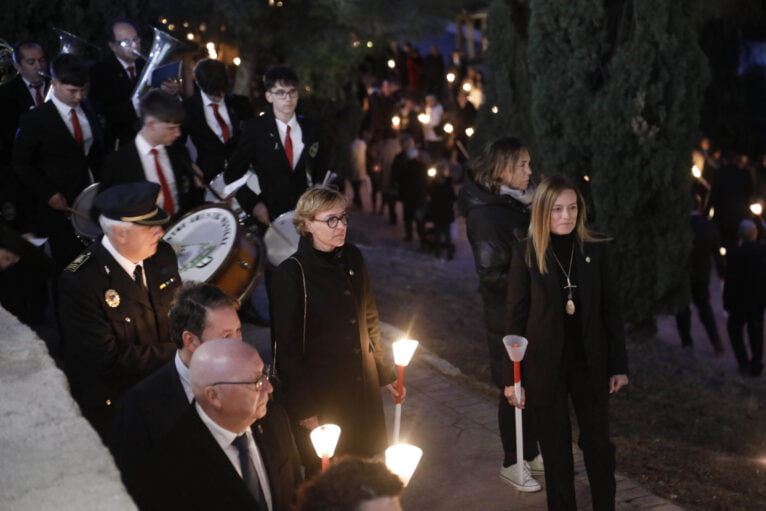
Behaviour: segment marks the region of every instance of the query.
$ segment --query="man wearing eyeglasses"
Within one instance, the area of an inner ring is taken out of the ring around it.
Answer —
[[[257,179],[250,179],[247,186],[243,186],[237,194],[237,199],[243,209],[265,225],[278,216],[293,209],[300,195],[309,187],[323,177],[318,158],[319,152],[318,135],[312,123],[306,118],[295,113],[299,94],[298,76],[289,68],[282,66],[274,66],[264,75],[265,96],[272,108],[262,115],[243,123],[242,132],[224,172],[225,182],[230,183],[242,177],[252,165]]]
[[[91,70],[91,86],[90,97],[99,112],[105,117],[107,133],[107,146],[109,151],[114,150],[116,146],[129,142],[134,138],[138,130],[138,117],[131,102],[131,97],[145,64],[144,60],[139,58],[142,48],[135,24],[126,18],[115,18],[108,21],[104,28],[104,35],[111,53],[105,60],[95,65]]]
[[[234,339],[216,339],[206,342],[197,348],[191,360],[189,375],[195,402],[189,406],[174,427],[153,452],[140,476],[134,496],[141,509],[206,509],[286,511],[291,508],[294,492],[301,480],[298,460],[286,415],[269,400],[271,392],[270,373],[255,349]]]
[[[151,452],[182,415],[193,399],[188,368],[194,352],[203,343],[212,339],[227,338],[242,340],[241,324],[237,312],[240,302],[215,286],[207,283],[189,282],[181,288],[169,313],[170,337],[178,348],[173,359],[131,389],[116,403],[113,451],[127,488],[132,489],[136,472],[147,454]]]

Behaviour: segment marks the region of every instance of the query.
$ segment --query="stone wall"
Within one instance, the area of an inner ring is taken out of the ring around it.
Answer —
[[[0,306],[0,508],[7,511],[55,509],[60,511],[73,510],[136,510],[135,506],[121,482],[119,473],[110,454],[95,432],[81,415],[78,407],[69,393],[66,377],[54,364],[43,341],[31,330]]]

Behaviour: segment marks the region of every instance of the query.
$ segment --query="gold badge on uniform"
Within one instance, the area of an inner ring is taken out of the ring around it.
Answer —
[[[120,303],[120,296],[117,291],[113,289],[110,289],[105,292],[105,301],[108,306],[114,308],[118,307]]]

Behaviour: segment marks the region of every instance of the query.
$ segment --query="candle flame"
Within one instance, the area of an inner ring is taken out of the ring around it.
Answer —
[[[693,177],[697,178],[698,180],[702,175],[701,170],[695,165],[694,165],[691,170]]]

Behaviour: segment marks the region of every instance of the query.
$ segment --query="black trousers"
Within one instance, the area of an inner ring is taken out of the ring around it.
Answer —
[[[706,278],[704,282],[696,282],[693,278],[692,283],[692,300],[697,309],[701,323],[703,324],[709,339],[716,352],[721,351],[721,343],[717,328],[714,314],[710,304],[708,286],[709,282]],[[691,309],[688,305],[676,314],[676,322],[683,346],[690,347],[694,344],[690,332],[691,326]]]
[[[540,442],[541,451],[545,464],[545,475],[548,509],[552,511],[577,511],[574,483],[574,467],[572,451],[572,433],[568,403],[571,398],[580,430],[579,446],[583,452],[586,469],[590,485],[594,511],[610,511],[615,509],[615,449],[609,438],[607,396],[597,397],[592,389],[586,366],[565,361],[557,383],[553,402],[548,406],[526,406],[531,413],[534,426]]]
[[[763,368],[763,327],[764,307],[756,307],[755,309],[747,310],[731,310],[729,316],[727,323],[727,328],[733,350],[737,359],[740,370],[750,369],[754,373],[760,373]],[[748,336],[750,347],[750,359],[748,357],[744,342],[743,330],[747,325]]]

